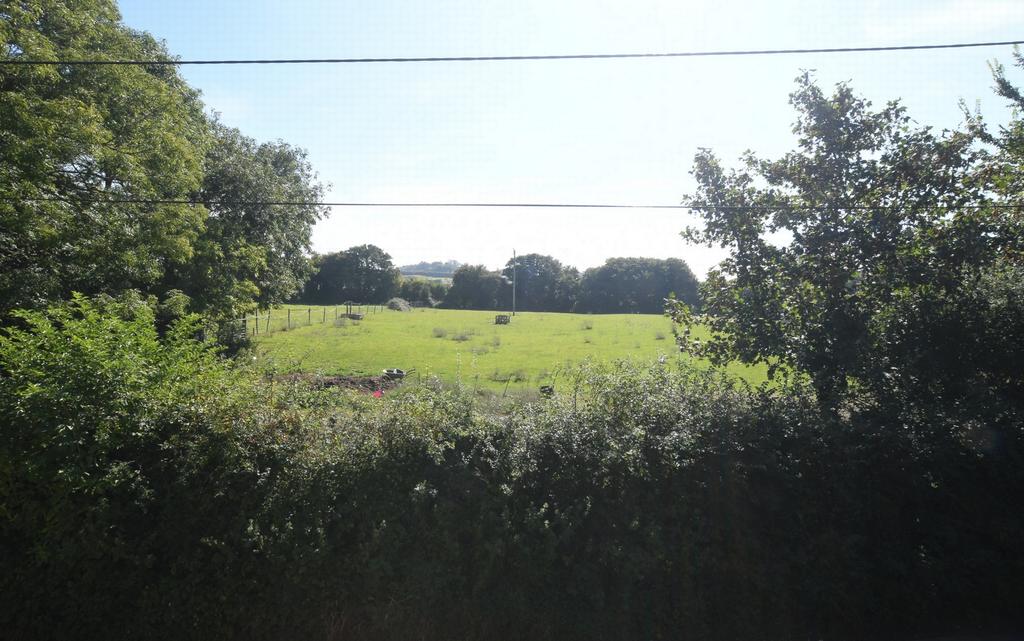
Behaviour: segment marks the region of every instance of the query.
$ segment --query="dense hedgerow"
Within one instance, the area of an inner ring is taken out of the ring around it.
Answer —
[[[1019,623],[1022,515],[1011,508],[1023,491],[1020,417],[1010,406],[978,408],[974,422],[941,412],[852,402],[839,413],[823,413],[800,383],[755,391],[711,374],[665,367],[580,371],[575,383],[552,398],[500,418],[481,418],[460,393],[412,389],[379,399],[264,380],[193,340],[198,328],[185,319],[158,338],[147,307],[79,300],[69,306],[28,314],[0,340],[0,624],[9,638],[424,639],[854,639],[986,629]]]

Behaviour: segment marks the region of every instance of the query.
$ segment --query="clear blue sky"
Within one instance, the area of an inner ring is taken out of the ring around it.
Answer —
[[[184,67],[183,73],[227,123],[260,140],[280,139],[305,148],[322,179],[330,184],[329,199],[344,201],[461,201],[677,203],[693,186],[688,174],[695,149],[709,146],[730,164],[746,148],[771,157],[793,148],[792,113],[786,99],[801,68],[815,69],[823,85],[846,80],[877,104],[900,97],[918,122],[944,129],[960,123],[959,98],[976,103],[994,120],[1006,119],[1006,107],[993,95],[987,60],[1009,61],[1009,48],[990,49],[752,58],[362,65]],[[696,0],[692,1],[596,0],[367,0],[363,2],[319,0],[120,0],[125,23],[166,40],[172,52],[185,58],[354,57],[493,55],[860,46],[1019,39],[1024,36],[1024,0]],[[450,258],[497,267],[512,251],[548,253],[583,269],[614,256],[682,257],[701,275],[722,256],[718,251],[686,246],[677,234],[691,219],[680,211],[446,210],[338,209],[314,230],[314,249],[324,252],[372,242],[390,252],[398,264]]]

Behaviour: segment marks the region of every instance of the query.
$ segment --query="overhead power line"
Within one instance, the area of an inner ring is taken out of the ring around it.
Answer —
[[[553,208],[580,209],[645,209],[749,211],[809,210],[819,209],[878,210],[911,209],[916,207],[905,205],[740,205],[735,206],[717,205],[581,203],[499,202],[388,202],[257,200],[152,199],[146,198],[83,198],[56,196],[43,196],[21,197],[3,196],[0,200],[6,202],[63,202],[83,204],[201,205],[208,206],[313,206],[359,208]],[[938,205],[917,207],[917,209],[939,210],[1024,209],[1024,204],[987,203],[987,204],[956,206]]]
[[[654,52],[524,55],[470,56],[388,57],[282,59],[203,59],[185,60],[163,59],[135,60],[72,59],[45,60],[33,59],[12,59],[0,60],[0,65],[51,65],[74,66],[143,65],[234,65],[406,63],[516,61],[677,58],[753,56],[805,54],[829,54],[956,49],[1007,46],[1024,44],[1024,40],[998,41],[910,45],[814,48],[754,49],[666,52]]]

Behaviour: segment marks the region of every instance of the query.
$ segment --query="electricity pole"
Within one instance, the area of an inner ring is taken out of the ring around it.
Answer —
[[[516,271],[517,267],[516,254],[515,249],[513,249],[513,280],[512,303],[512,315],[515,316],[516,300]]]

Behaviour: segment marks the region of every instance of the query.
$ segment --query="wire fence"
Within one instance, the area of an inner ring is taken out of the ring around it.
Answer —
[[[319,324],[335,323],[342,319],[349,320],[362,320],[366,315],[381,312],[387,307],[383,304],[346,303],[332,306],[289,307],[258,312],[228,322],[229,331],[239,337],[252,337]]]

